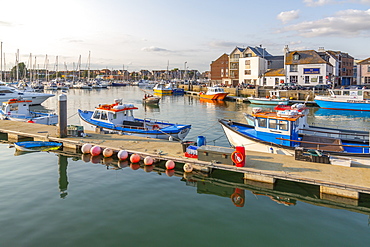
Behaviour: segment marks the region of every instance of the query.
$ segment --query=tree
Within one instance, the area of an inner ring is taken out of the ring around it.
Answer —
[[[17,75],[17,66],[14,66],[11,70],[11,78],[15,79],[19,78],[18,79],[26,78],[27,74],[27,70],[26,65],[22,62],[20,63],[18,63],[18,78]]]

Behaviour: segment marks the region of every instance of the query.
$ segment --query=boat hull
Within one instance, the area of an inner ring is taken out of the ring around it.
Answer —
[[[173,93],[172,90],[172,89],[167,90],[163,89],[153,89],[154,92],[158,94],[165,94],[169,95]]]
[[[370,111],[370,101],[363,101],[349,100],[349,102],[337,101],[333,100],[329,100],[317,98],[314,99],[314,100],[320,108],[326,109],[341,110],[363,111]]]
[[[252,98],[248,97],[248,99],[252,104],[265,105],[275,105],[282,104],[287,105],[289,102],[289,100],[274,99],[268,98],[270,99],[256,98]]]
[[[40,151],[46,151],[55,150],[59,149],[62,145],[62,143],[53,142],[41,141],[28,141],[24,142],[18,142],[14,143],[16,150],[23,151],[31,152]]]
[[[202,94],[202,93],[199,95],[201,99],[217,100],[224,100],[228,94],[229,93],[225,93],[209,94],[211,95],[207,94]]]

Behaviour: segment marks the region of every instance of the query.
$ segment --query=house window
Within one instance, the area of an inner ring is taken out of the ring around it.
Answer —
[[[224,75],[224,71],[225,70],[221,69],[221,77],[225,76]]]
[[[370,84],[370,77],[364,77],[364,83],[366,84]]]
[[[296,54],[293,55],[293,60],[299,60],[300,59],[300,55],[296,53]]]
[[[251,75],[251,70],[245,70],[245,75]]]
[[[370,65],[368,65],[367,72],[370,72]]]
[[[247,53],[246,52],[245,57],[252,57],[252,54],[251,53]]]
[[[245,69],[250,69],[250,60],[246,60],[245,63]]]
[[[290,72],[298,72],[298,65],[290,65]]]
[[[279,85],[279,78],[275,78],[275,85]]]
[[[323,82],[323,76],[319,76],[319,84],[322,84]]]
[[[309,76],[305,76],[304,81],[305,84],[309,84]]]
[[[290,82],[293,83],[297,83],[298,81],[298,76],[290,76]]]
[[[234,54],[234,58],[240,58],[240,54]]]
[[[263,79],[263,85],[266,85],[267,83],[265,76]]]
[[[226,69],[226,77],[228,77],[228,69]]]

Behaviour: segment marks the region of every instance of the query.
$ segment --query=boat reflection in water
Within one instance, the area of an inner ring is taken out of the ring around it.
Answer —
[[[207,105],[222,106],[227,106],[227,103],[225,101],[215,100],[200,98],[200,102],[203,104]]]
[[[366,118],[370,118],[370,111],[342,111],[327,109],[319,108],[314,114],[316,115],[314,116],[319,116],[335,118],[351,119],[356,118],[361,118],[365,119]]]
[[[148,173],[153,172],[161,175],[165,174],[169,177],[180,177],[182,182],[185,182],[186,186],[196,187],[199,194],[215,195],[230,200],[230,204],[237,207],[244,207],[245,203],[247,199],[252,200],[261,197],[267,197],[278,204],[286,206],[296,206],[299,201],[319,206],[342,209],[368,215],[370,214],[370,195],[360,193],[359,201],[347,198],[322,196],[321,195],[319,186],[283,180],[278,180],[273,184],[269,184],[247,180],[243,181],[243,174],[239,173],[232,173],[219,170],[214,170],[212,174],[203,173],[194,171],[190,173],[183,173],[182,164],[177,163],[175,169],[168,170],[165,165],[166,161],[160,161],[150,166],[145,166],[142,162],[133,164],[128,161],[119,161],[113,158],[105,159],[102,155],[93,157],[89,154],[70,156],[58,153],[58,171],[59,175],[58,184],[58,188],[60,192],[60,198],[65,199],[68,194],[67,189],[70,185],[68,181],[67,167],[69,158],[75,161],[80,159],[87,163],[96,164],[101,164],[104,170],[115,170],[128,169],[137,170],[142,169]],[[57,153],[61,151],[54,151]]]

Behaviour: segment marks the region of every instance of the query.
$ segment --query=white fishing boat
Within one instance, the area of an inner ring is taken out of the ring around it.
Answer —
[[[21,98],[24,100],[31,100],[30,105],[38,105],[42,103],[49,98],[54,96],[54,94],[41,93],[25,91],[21,91],[13,87],[7,86],[0,86],[0,102],[5,102],[11,99]]]
[[[265,105],[275,105],[282,104],[286,105],[289,103],[289,99],[285,97],[281,97],[280,94],[280,90],[271,90],[269,93],[269,95],[265,97],[253,97],[255,96],[248,97],[248,99],[252,104]]]
[[[41,124],[50,125],[56,125],[58,122],[58,115],[51,113],[47,113],[31,111],[29,107],[32,101],[28,100],[20,99],[10,99],[9,101],[3,102],[0,111],[0,118],[3,120],[21,121],[25,122]]]
[[[98,130],[113,133],[138,136],[145,137],[174,140],[181,140],[185,138],[191,129],[191,125],[178,124],[150,119],[140,119],[133,116],[133,111],[139,109],[132,104],[123,104],[121,100],[115,100],[115,103],[111,104],[101,104],[93,111],[78,110],[79,118],[80,116],[81,125],[83,125],[85,130],[97,131]]]
[[[314,98],[314,101],[322,108],[326,109],[341,110],[364,111],[370,111],[370,89],[348,88],[350,89],[328,89],[329,95],[319,95]]]
[[[291,106],[283,105],[276,106],[274,111],[263,111],[262,108],[254,108],[251,115],[254,121],[254,124],[245,124],[223,119],[219,120],[228,140],[232,146],[243,146],[248,150],[295,156],[296,148],[303,148],[317,151],[317,156],[321,153],[327,154],[330,159],[333,160],[332,164],[345,160],[356,165],[370,165],[370,156],[369,135],[368,131],[342,129],[313,126],[308,125],[307,120],[308,109],[302,104],[295,104]]]

